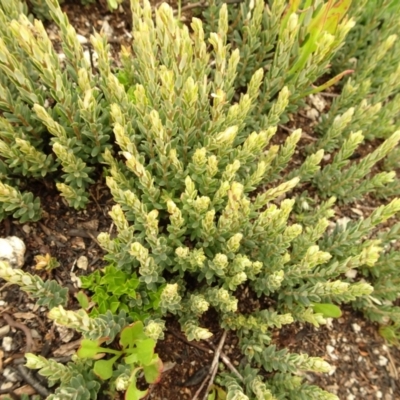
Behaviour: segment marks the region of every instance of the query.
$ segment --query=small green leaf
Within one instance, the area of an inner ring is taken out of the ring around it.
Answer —
[[[215,400],[216,398],[216,393],[215,389],[211,389],[211,390],[207,397],[207,400]]]
[[[108,360],[100,360],[95,362],[93,370],[95,374],[99,377],[104,380],[110,379],[112,375],[113,371],[113,366],[115,362],[118,358],[119,357],[118,355],[113,357]]]
[[[132,374],[130,383],[125,394],[125,400],[137,400],[141,399],[147,395],[148,391],[149,390],[143,391],[139,390],[136,386],[136,374],[140,369],[138,368],[134,370]]]
[[[333,304],[329,303],[320,303],[316,304],[313,304],[313,308],[314,312],[324,314],[322,315],[326,318],[339,318],[342,314],[341,309],[337,306]]]
[[[89,307],[89,299],[87,295],[82,291],[79,291],[79,292],[75,294],[75,296],[78,301],[81,308],[86,309]]]
[[[134,349],[135,351],[128,356],[124,359],[126,364],[133,364],[138,362],[138,356],[136,351],[138,349]]]
[[[138,321],[133,324],[123,329],[121,333],[120,344],[125,348],[133,345],[135,341],[139,340],[146,339],[146,336],[143,331],[143,323],[142,321]]]
[[[153,339],[149,338],[139,342],[137,345],[137,353],[139,362],[143,365],[147,365],[151,363],[153,358],[154,350],[156,343]]]
[[[160,379],[163,366],[162,362],[158,355],[154,355],[153,359],[149,365],[144,366],[143,369],[145,378],[147,383],[157,383]]]
[[[95,341],[87,339],[83,339],[81,343],[81,345],[77,352],[78,357],[83,358],[94,358],[99,352],[103,352],[97,341]]]

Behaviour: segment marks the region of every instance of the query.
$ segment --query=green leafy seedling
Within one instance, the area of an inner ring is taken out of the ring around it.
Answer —
[[[106,348],[101,346],[102,340],[97,341],[86,339],[82,340],[81,345],[77,353],[80,358],[88,358],[96,360],[94,363],[93,371],[101,380],[109,380],[118,377],[114,375],[115,365],[118,360],[126,366],[130,366],[131,370],[129,381],[126,391],[125,398],[128,400],[134,400],[143,398],[147,393],[147,391],[141,391],[136,386],[136,376],[139,371],[143,370],[144,376],[147,383],[156,383],[160,378],[163,365],[158,355],[154,353],[156,342],[152,339],[147,337],[144,332],[144,327],[142,321],[138,321],[128,326],[121,331],[119,343],[121,350],[117,350]],[[114,355],[108,359],[103,359],[106,353]]]

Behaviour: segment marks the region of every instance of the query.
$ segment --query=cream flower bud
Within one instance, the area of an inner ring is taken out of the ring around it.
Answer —
[[[206,300],[203,295],[191,295],[190,302],[190,307],[191,311],[195,313],[196,315],[200,315],[207,311],[208,310],[210,305]]]
[[[247,276],[245,272],[239,272],[238,274],[234,275],[231,279],[230,283],[235,286],[238,286],[245,282],[247,280]]]
[[[271,289],[274,290],[278,289],[281,285],[284,279],[284,271],[282,270],[278,271],[276,271],[271,274],[268,278],[268,284]]]
[[[207,160],[206,153],[206,148],[202,147],[204,148],[197,149],[194,154],[192,158],[194,164],[198,167],[202,167],[206,164]]]
[[[26,352],[25,357],[27,361],[25,365],[27,367],[31,369],[39,369],[45,367],[46,365],[39,357],[31,353],[27,353]]]
[[[225,269],[228,265],[228,259],[226,255],[219,253],[214,257],[214,258],[213,262],[216,267],[220,269]]]
[[[153,339],[156,341],[163,338],[164,337],[164,333],[163,332],[165,327],[165,323],[162,321],[163,322],[149,321],[144,329],[144,332],[148,337]]]
[[[194,331],[193,335],[194,333],[195,340],[206,340],[210,338],[213,334],[207,329],[199,327]]]
[[[205,196],[200,196],[202,197],[197,197],[193,204],[193,205],[195,209],[198,213],[205,213],[209,207],[211,201],[209,197]]]
[[[296,13],[292,13],[289,18],[288,21],[287,27],[289,31],[289,33],[293,33],[296,29],[298,25],[298,16]]]
[[[379,240],[376,241],[372,241],[374,242],[368,247],[363,249],[362,252],[360,256],[360,260],[361,264],[365,264],[369,266],[370,267],[374,266],[375,264],[378,260],[380,256],[380,252],[384,249],[376,244],[380,244]]]
[[[179,258],[186,259],[189,255],[189,248],[187,247],[178,247],[177,249],[176,247],[175,253]]]
[[[130,380],[130,376],[126,374],[121,374],[123,375],[118,376],[115,381],[115,387],[117,391],[124,391],[128,388]]]
[[[311,370],[310,371],[326,373],[330,372],[332,368],[330,364],[318,357],[311,357],[307,360],[306,365],[307,369]]]
[[[149,253],[148,249],[143,246],[138,242],[136,242],[131,245],[130,254],[137,258],[138,260],[141,264],[145,264],[147,259],[149,258]]]
[[[215,155],[211,155],[213,156],[208,157],[207,162],[207,172],[210,177],[211,177],[215,176],[218,172],[218,161],[216,156]]]
[[[232,144],[238,132],[238,128],[237,126],[233,126],[228,128],[224,131],[218,134],[215,139],[216,143],[222,145],[227,145]]]
[[[352,284],[349,289],[349,291],[353,296],[358,297],[362,296],[369,295],[373,292],[374,289],[369,283],[365,282],[359,282]]]
[[[167,207],[168,211],[170,214],[174,214],[178,209],[176,205],[172,200],[168,200],[167,203]]]
[[[236,252],[239,250],[241,239],[242,241],[243,236],[241,233],[237,233],[231,237],[228,241],[227,244],[227,248],[229,252]]]

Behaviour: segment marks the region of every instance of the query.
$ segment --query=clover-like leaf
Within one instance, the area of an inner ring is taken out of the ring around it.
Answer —
[[[93,370],[95,374],[99,377],[104,380],[110,379],[112,375],[113,371],[113,366],[115,362],[118,358],[119,356],[117,355],[107,360],[100,360],[95,362],[94,365]]]
[[[151,363],[153,358],[154,350],[156,343],[153,339],[149,338],[148,339],[142,340],[137,344],[137,353],[138,359],[142,366],[143,365],[148,365]]]
[[[147,338],[145,334],[144,333],[143,326],[143,322],[142,321],[138,321],[133,324],[126,327],[122,330],[120,339],[120,343],[123,348],[132,347],[137,340],[142,340]]]
[[[78,357],[83,358],[93,358],[99,353],[103,351],[98,341],[96,341],[88,339],[83,339],[81,343],[80,347],[77,352]]]
[[[143,370],[146,382],[149,383],[157,383],[160,379],[163,367],[163,364],[161,360],[157,354],[155,356],[154,354],[152,361],[147,365],[143,366]]]

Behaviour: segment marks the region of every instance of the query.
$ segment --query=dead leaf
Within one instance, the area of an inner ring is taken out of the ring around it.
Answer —
[[[73,355],[75,351],[80,345],[82,339],[81,339],[74,341],[60,346],[53,352],[54,356],[57,357]]]
[[[16,396],[28,395],[32,395],[36,393],[36,390],[32,387],[29,385],[25,385],[23,386],[18,388],[14,390],[14,394],[18,395]]]
[[[36,318],[36,315],[34,313],[30,312],[16,312],[12,314],[15,318],[19,318],[23,319],[28,320]]]
[[[0,372],[4,371],[3,370],[3,361],[4,353],[0,348]]]
[[[77,261],[77,264],[76,264],[78,268],[86,271],[88,266],[88,258],[85,256],[80,256]]]
[[[71,329],[69,329],[63,326],[59,325],[57,325],[56,328],[57,332],[59,333],[60,339],[62,342],[66,343],[70,342],[73,337],[75,333],[75,331]]]
[[[96,219],[92,219],[94,220],[84,222],[77,224],[77,227],[83,229],[94,231],[97,231],[99,225],[99,221]]]
[[[71,241],[71,247],[74,249],[84,249],[86,248],[84,240],[80,237],[74,237]]]

